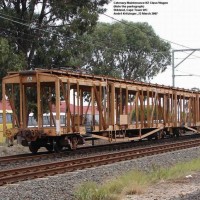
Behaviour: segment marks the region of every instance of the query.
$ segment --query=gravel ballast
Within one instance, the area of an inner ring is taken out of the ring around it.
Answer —
[[[0,187],[0,196],[2,200],[12,200],[33,199],[38,200],[47,199],[54,200],[58,199],[73,200],[73,194],[77,186],[86,181],[94,181],[98,183],[102,183],[111,178],[119,175],[123,173],[132,169],[136,169],[148,171],[153,167],[158,166],[162,166],[167,167],[180,162],[190,161],[192,159],[196,158],[200,158],[200,147],[196,147],[190,149],[175,151],[177,152],[171,152],[158,155],[141,158],[129,161],[126,161],[108,165],[82,170],[75,172],[67,173],[49,177],[38,179],[21,182],[14,184],[7,185]]]

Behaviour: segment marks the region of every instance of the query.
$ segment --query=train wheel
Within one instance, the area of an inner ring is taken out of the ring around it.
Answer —
[[[46,149],[49,151],[47,152],[52,152],[53,150],[53,145],[50,145],[46,146]]]
[[[57,153],[61,152],[63,148],[59,143],[60,142],[56,142],[53,147],[54,151]]]
[[[29,150],[34,154],[36,154],[38,152],[39,148],[39,146],[31,142],[29,146]]]
[[[72,140],[72,149],[75,150],[77,149],[78,141],[77,137],[73,137]]]
[[[177,129],[179,128],[175,129],[173,133],[174,137],[179,137],[180,135],[179,129]]]

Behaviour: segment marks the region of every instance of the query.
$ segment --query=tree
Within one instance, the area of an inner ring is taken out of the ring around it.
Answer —
[[[56,64],[56,60],[50,57],[53,54],[53,57],[59,60],[63,56],[58,53],[63,49],[63,45],[62,41],[67,39],[69,41],[75,39],[77,35],[81,35],[92,31],[98,19],[98,14],[104,12],[103,6],[109,2],[109,0],[65,0],[61,1],[53,0],[22,0],[24,1],[16,0],[2,0],[0,3],[0,35],[9,38],[9,44],[13,47],[16,54],[21,54],[25,55],[27,65],[23,68],[30,69],[32,66],[37,65]],[[42,56],[36,56],[42,53]],[[55,49],[55,54],[52,53]]]
[[[15,54],[13,50],[9,44],[8,40],[0,37],[0,99],[2,94],[1,92],[2,90],[1,84],[2,82],[2,77],[4,77],[7,73],[9,71],[17,71],[21,69],[25,63],[25,59],[23,55],[21,54]]]
[[[117,22],[112,24],[104,23],[99,23],[94,31],[91,35],[87,35],[85,39],[88,43],[92,44],[89,49],[90,53],[86,52],[85,60],[83,63],[90,72],[96,74],[100,74],[109,75],[122,78],[132,80],[142,80],[144,81],[150,79],[154,76],[160,72],[165,70],[170,63],[171,58],[170,53],[170,44],[161,39],[159,36],[157,36],[152,27],[146,23],[136,23],[124,21],[121,23]]]

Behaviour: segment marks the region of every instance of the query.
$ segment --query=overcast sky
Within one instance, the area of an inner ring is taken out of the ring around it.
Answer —
[[[154,29],[157,35],[172,42],[177,43],[183,46],[176,45],[171,43],[172,49],[184,49],[184,46],[191,48],[200,48],[200,22],[199,24],[200,16],[200,0],[160,0],[160,2],[166,2],[169,4],[150,4],[152,2],[159,2],[155,0],[148,1],[149,3],[144,5],[148,12],[153,12],[158,14],[156,15],[114,15],[113,7],[115,2],[127,2],[126,0],[113,0],[107,7],[106,5],[107,10],[106,14],[118,20],[122,19],[135,22],[148,22]],[[177,76],[175,79],[175,86],[178,87],[191,88],[196,87],[200,88],[200,51],[197,51],[190,57],[179,66],[176,68],[175,75],[193,75],[191,76]],[[172,70],[171,66],[168,66],[168,69],[163,73],[156,76],[151,82],[161,84],[168,85],[172,85]],[[175,53],[175,65],[179,63],[182,59],[187,56],[190,52],[185,52],[183,53]],[[100,21],[107,22],[111,23],[116,21],[104,15],[100,15]],[[142,0],[129,0],[128,2],[147,2]],[[132,5],[137,5],[135,4],[129,4]]]

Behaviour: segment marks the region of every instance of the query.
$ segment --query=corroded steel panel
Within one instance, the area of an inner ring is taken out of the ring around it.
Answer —
[[[112,136],[121,130],[121,125],[125,125],[125,131],[129,130],[135,132],[139,137],[148,136],[155,133],[154,129],[158,131],[161,129],[170,128],[180,128],[185,126],[190,127],[196,127],[200,125],[200,93],[196,91],[192,91],[180,88],[175,88],[167,86],[155,84],[144,83],[136,81],[132,81],[81,73],[77,73],[64,70],[51,70],[37,69],[32,71],[10,72],[7,76],[3,78],[3,95],[8,97],[13,109],[13,113],[17,113],[14,118],[13,126],[20,126],[17,128],[29,128],[29,122],[30,114],[33,110],[30,104],[35,104],[37,117],[35,128],[44,129],[44,135],[49,136],[59,136],[66,134],[80,133],[82,134],[86,133],[86,127],[91,127],[91,132],[98,134],[98,138]],[[32,91],[36,91],[35,97],[35,102],[26,95]],[[15,92],[12,87],[16,87],[19,92],[19,101],[16,100]],[[64,102],[65,105],[61,113],[61,101]],[[4,131],[6,131],[6,121],[4,127]],[[4,96],[3,106],[6,100]],[[4,113],[4,120],[7,120]]]

